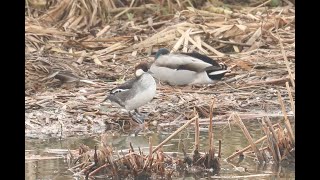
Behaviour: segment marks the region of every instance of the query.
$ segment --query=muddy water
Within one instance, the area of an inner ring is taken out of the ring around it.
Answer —
[[[56,139],[39,140],[37,139],[26,139],[25,149],[26,149],[25,173],[26,179],[63,179],[67,180],[75,179],[68,170],[68,166],[65,157],[67,153],[63,151],[61,152],[57,151],[53,154],[48,152],[48,150],[55,149],[77,149],[81,143],[93,148],[95,144],[99,144],[100,139],[100,135],[91,135],[93,136],[81,137],[71,137],[62,140]],[[238,170],[228,163],[223,161],[227,157],[232,154],[235,150],[244,148],[249,145],[240,128],[236,126],[220,125],[214,128],[214,135],[216,147],[218,147],[218,139],[222,139],[222,156],[220,176],[246,176],[251,177],[248,179],[295,179],[294,167],[277,167],[270,165],[262,166],[258,166],[256,162],[250,157],[246,157],[239,165],[248,170],[242,173],[241,168]],[[124,134],[109,138],[108,142],[112,142],[112,146],[118,149],[128,149],[130,141],[136,147],[140,146],[142,150],[147,152],[148,142],[148,137],[152,135],[153,144],[158,144],[171,134],[162,131],[161,133],[157,132],[143,134],[136,136],[132,134]],[[164,152],[181,152],[181,147],[182,143],[188,148],[188,152],[191,152],[194,140],[194,134],[193,127],[185,130],[170,141],[167,144],[164,148]],[[263,133],[258,123],[254,122],[244,122],[254,140],[260,139]],[[208,134],[204,128],[200,135],[200,150],[206,150],[208,146]],[[59,158],[55,159],[32,160],[28,159],[32,155],[42,155],[42,157]],[[208,179],[208,177],[201,177],[193,175],[189,175],[183,179]],[[267,174],[267,176],[258,176],[262,174]],[[184,178],[175,178],[179,180]],[[183,142],[179,140],[183,138]],[[236,157],[234,161],[238,161]],[[278,120],[273,120],[274,122]]]

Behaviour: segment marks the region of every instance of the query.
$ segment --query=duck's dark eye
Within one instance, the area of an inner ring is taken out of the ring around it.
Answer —
[[[145,72],[149,71],[148,70],[148,67],[147,66],[143,66],[142,70]]]

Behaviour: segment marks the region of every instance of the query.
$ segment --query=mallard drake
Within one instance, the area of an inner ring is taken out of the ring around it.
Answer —
[[[141,125],[144,121],[141,114],[140,115],[137,109],[152,100],[156,93],[156,83],[154,79],[150,74],[149,69],[149,65],[146,63],[141,63],[135,67],[135,78],[131,79],[115,88],[111,90],[109,95],[102,102],[106,101],[108,98],[112,102],[114,102],[129,111],[129,115],[137,122]],[[131,112],[133,109],[138,116],[136,118]]]
[[[170,53],[166,48],[162,48],[157,51],[155,56],[155,60],[152,64],[150,68],[153,77],[161,81],[169,83],[171,85],[177,85],[200,84],[212,84],[222,79],[223,76],[231,70],[227,70],[227,66],[223,63],[218,63],[214,60],[209,57],[195,52],[191,53]]]

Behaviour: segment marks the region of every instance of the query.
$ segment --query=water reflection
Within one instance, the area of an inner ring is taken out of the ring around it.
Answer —
[[[73,179],[72,177],[72,173],[67,170],[68,168],[66,163],[65,160],[61,159],[58,159],[54,160],[50,160],[30,161],[25,163],[25,175],[26,179],[38,180],[39,179],[61,179],[69,180]]]
[[[294,179],[294,168],[286,168],[269,165],[259,165],[251,158],[246,157],[239,165],[241,168],[237,169],[229,163],[222,161],[227,157],[237,150],[239,150],[245,147],[249,144],[243,135],[240,128],[232,125],[230,131],[229,127],[225,128],[221,125],[214,127],[214,133],[215,147],[218,148],[218,140],[222,139],[222,145],[221,149],[222,153],[220,176],[239,176],[261,174],[274,174],[273,176],[261,177],[255,177],[259,179],[280,179],[278,178]],[[71,172],[69,172],[65,158],[63,158],[50,160],[26,161],[25,171],[26,179],[74,179]],[[96,136],[78,137],[72,137],[61,140],[57,139],[37,140],[26,140],[25,150],[34,150],[31,152],[26,152],[26,154],[37,154],[50,156],[54,155],[46,153],[46,149],[77,149],[80,144],[84,144],[92,148],[100,143],[101,135],[94,135]],[[137,135],[131,134],[108,133],[103,138],[105,143],[111,145],[118,150],[124,150],[129,148],[129,143],[131,142],[135,148],[140,147],[142,151],[148,153],[148,140],[150,135],[152,138],[152,142],[155,146],[170,135],[167,133],[150,133],[140,132],[145,135]],[[163,148],[165,152],[181,152],[182,143],[189,153],[192,151],[194,142],[194,132],[192,127],[183,131],[173,139]],[[258,123],[254,123],[245,123],[253,139],[256,140],[262,137],[263,133]],[[204,131],[200,133],[200,150],[203,152],[208,150],[208,133]],[[190,174],[183,179],[199,179],[206,177],[209,179],[216,179],[205,173],[199,174]],[[180,180],[184,178],[176,178]]]

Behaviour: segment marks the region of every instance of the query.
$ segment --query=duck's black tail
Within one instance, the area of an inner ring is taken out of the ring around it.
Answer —
[[[214,66],[208,67],[206,70],[207,73],[209,78],[213,80],[221,80],[227,72],[232,72],[226,68],[229,68],[223,63],[219,63],[220,67]]]

